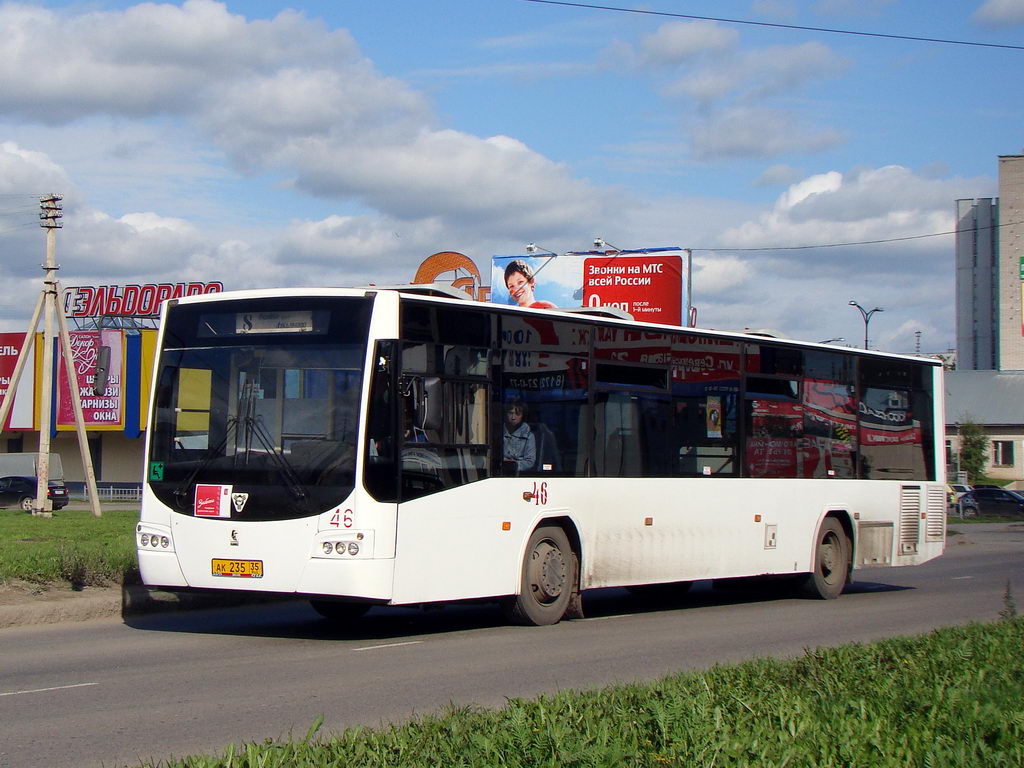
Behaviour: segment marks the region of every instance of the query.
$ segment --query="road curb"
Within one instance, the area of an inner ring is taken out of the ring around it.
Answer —
[[[0,629],[31,625],[37,625],[118,617],[122,618],[167,612],[234,607],[274,601],[294,600],[295,597],[221,593],[174,593],[137,584],[107,587],[90,587],[77,591],[71,590],[51,591],[34,595],[30,593],[15,596],[0,603]]]

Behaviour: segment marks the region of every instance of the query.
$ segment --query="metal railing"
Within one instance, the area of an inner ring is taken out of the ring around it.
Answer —
[[[117,501],[132,502],[141,502],[141,488],[123,488],[99,487],[97,490],[97,495],[100,502],[113,502]],[[88,500],[88,492],[81,494],[81,498]]]

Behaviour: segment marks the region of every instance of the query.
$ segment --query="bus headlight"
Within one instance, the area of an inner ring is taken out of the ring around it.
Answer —
[[[359,545],[355,542],[349,542],[347,548],[348,554],[354,556],[358,554],[360,549]]]
[[[148,530],[144,530],[141,524],[136,531],[136,544],[139,549],[145,549],[149,550],[160,549],[169,551],[173,551],[173,542],[169,533],[164,533]]]
[[[332,554],[333,548],[333,543],[329,541],[324,541],[322,547],[324,554],[328,555]]]

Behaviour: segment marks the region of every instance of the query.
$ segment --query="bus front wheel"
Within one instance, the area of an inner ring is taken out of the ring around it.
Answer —
[[[559,527],[549,526],[536,529],[529,540],[521,570],[520,591],[518,595],[507,600],[504,606],[506,614],[510,621],[517,624],[540,626],[554,624],[561,620],[569,605],[573,592],[576,575],[575,561],[570,543],[563,529]]]
[[[806,597],[820,599],[835,599],[840,595],[845,587],[850,566],[851,548],[849,540],[841,524],[834,518],[826,518],[819,530],[816,541],[814,557],[814,570],[807,575],[800,587],[801,594]]]

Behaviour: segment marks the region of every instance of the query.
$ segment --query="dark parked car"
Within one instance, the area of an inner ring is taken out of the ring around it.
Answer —
[[[0,507],[4,508],[18,506],[25,511],[31,511],[35,501],[37,489],[37,478],[29,476],[9,476],[0,478]],[[56,510],[64,508],[69,502],[69,496],[66,486],[60,481],[50,480],[48,484],[48,496],[52,503],[52,508]]]
[[[999,488],[983,487],[975,487],[975,489],[961,496],[961,505],[971,504],[976,506],[979,515],[1024,517],[1024,496],[1019,493]]]

